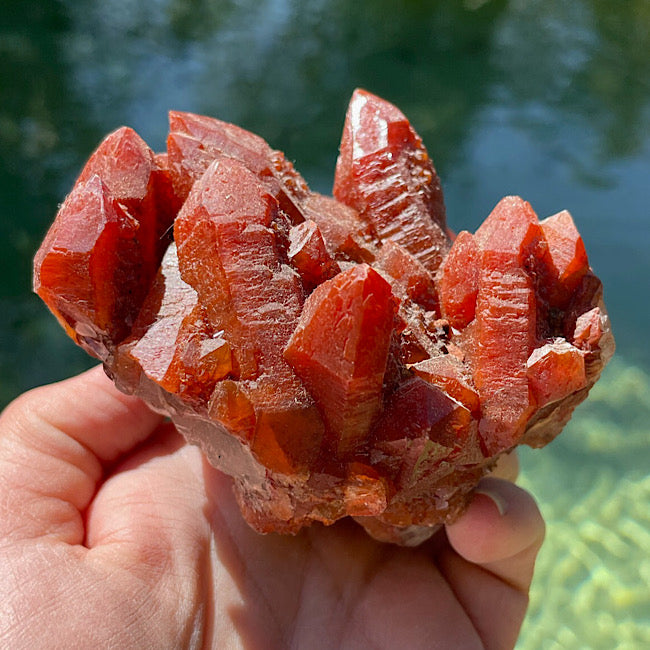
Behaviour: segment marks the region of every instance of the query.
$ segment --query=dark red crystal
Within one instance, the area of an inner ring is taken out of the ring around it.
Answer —
[[[398,108],[366,91],[356,90],[347,113],[332,198],[314,193],[285,157],[253,133],[209,117],[171,112],[167,153],[154,154],[132,129],[123,128],[108,136],[88,162],[35,257],[34,287],[74,340],[102,361],[120,389],[144,398],[154,409],[167,413],[190,442],[200,445],[213,464],[232,476],[243,517],[259,532],[294,532],[316,520],[328,524],[350,515],[377,538],[403,544],[419,543],[462,512],[475,485],[501,455],[522,443],[541,447],[559,433],[613,354],[613,341],[602,299],[602,287],[590,268],[584,246],[568,211],[540,221],[530,205],[518,197],[503,198],[474,235],[464,231],[454,238],[448,230],[439,178],[420,138]]]

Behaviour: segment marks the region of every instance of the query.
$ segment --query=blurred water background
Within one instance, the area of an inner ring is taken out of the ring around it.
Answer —
[[[31,293],[31,257],[85,159],[107,132],[124,123],[133,127],[157,150],[164,149],[169,107],[213,115],[253,130],[284,151],[316,190],[329,193],[345,109],[352,90],[360,85],[394,102],[408,115],[423,138],[442,178],[451,228],[474,230],[502,195],[516,193],[529,200],[541,217],[569,208],[584,238],[592,265],[602,279],[618,345],[617,356],[563,435],[544,451],[522,452],[522,483],[536,495],[548,523],[547,540],[539,558],[530,607],[518,648],[650,648],[650,347],[646,340],[650,317],[650,4],[645,0],[492,0],[439,1],[329,0],[4,0],[0,6],[0,337],[0,407],[26,388],[74,374],[91,363],[67,338],[43,305]]]

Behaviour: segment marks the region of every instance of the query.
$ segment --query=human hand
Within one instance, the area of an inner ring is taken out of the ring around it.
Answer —
[[[318,524],[294,537],[255,534],[243,521],[233,497],[229,479],[210,467],[197,448],[186,445],[174,428],[136,399],[119,393],[98,367],[77,377],[27,393],[10,405],[0,417],[0,648],[168,648],[191,647],[236,648],[509,648],[515,643],[526,608],[535,557],[543,539],[544,525],[535,503],[527,493],[503,479],[487,478],[462,519],[418,548],[408,549],[377,543],[352,521],[342,521],[327,529]],[[501,516],[494,501],[506,508]]]

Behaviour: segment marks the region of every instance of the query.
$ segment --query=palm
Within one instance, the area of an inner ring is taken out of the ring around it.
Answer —
[[[455,552],[443,532],[419,549],[405,549],[376,543],[353,523],[341,523],[329,528],[315,526],[295,537],[258,536],[242,521],[227,479],[208,466],[196,448],[185,446],[170,425],[156,426],[157,420],[134,401],[117,395],[97,372],[86,375],[89,395],[101,385],[106,401],[93,422],[81,422],[84,400],[79,400],[79,379],[75,379],[74,402],[59,419],[50,417],[46,457],[32,449],[31,464],[42,463],[32,485],[24,481],[25,466],[15,469],[17,416],[21,410],[13,407],[1,417],[0,460],[10,471],[3,472],[7,485],[18,482],[22,488],[2,495],[9,516],[2,519],[0,538],[4,539],[0,583],[7,590],[0,602],[1,629],[12,647],[35,647],[45,632],[63,647],[80,646],[148,647],[345,648],[512,647],[526,607],[526,594],[543,529],[528,496],[513,486],[496,486],[513,492],[508,515],[499,519],[489,498],[479,497],[468,517],[449,530],[449,538],[465,556],[478,553],[473,565]],[[501,543],[480,541],[492,517],[497,526],[512,526],[511,518],[519,519],[520,529]],[[119,434],[109,438],[97,434],[108,424]]]

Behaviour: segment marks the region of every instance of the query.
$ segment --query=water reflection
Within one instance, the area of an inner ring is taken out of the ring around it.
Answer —
[[[539,127],[543,133],[565,136],[567,145],[562,152],[579,165],[590,167],[592,175],[597,176],[599,166],[614,157],[634,155],[641,152],[648,133],[650,82],[650,6],[643,0],[634,0],[616,5],[603,1],[565,3],[560,0],[534,0],[513,3],[507,19],[498,33],[494,53],[500,76],[499,90],[503,101],[527,110],[528,126]],[[582,145],[578,151],[571,149],[574,144]],[[531,75],[531,61],[535,64]]]
[[[69,68],[95,119],[110,128],[123,121],[135,125],[153,145],[162,147],[166,109],[172,107],[222,116],[254,130],[284,149],[314,176],[315,183],[328,187],[345,108],[352,88],[363,84],[401,104],[436,145],[436,159],[440,167],[458,146],[474,111],[484,101],[491,78],[487,53],[495,21],[503,10],[504,2],[487,3],[483,9],[472,11],[440,2],[434,10],[429,3],[407,2],[396,12],[394,3],[385,1],[348,3],[342,0],[313,0],[302,3],[279,0],[187,3],[178,1],[152,3],[161,9],[152,16],[143,3],[121,2],[117,12],[113,3],[69,2],[69,13],[76,27],[67,44]],[[120,49],[112,48],[119,34]],[[111,102],[102,101],[108,89]]]

